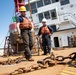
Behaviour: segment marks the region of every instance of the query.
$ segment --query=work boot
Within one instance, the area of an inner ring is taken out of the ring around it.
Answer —
[[[47,55],[47,52],[43,52],[42,56],[43,55]]]
[[[32,57],[27,60],[29,61],[34,61],[34,59]]]
[[[50,53],[45,54],[48,55],[50,55]]]

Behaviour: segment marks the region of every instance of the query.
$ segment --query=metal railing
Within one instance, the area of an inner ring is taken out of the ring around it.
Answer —
[[[63,15],[64,20],[68,20],[70,23],[76,27],[76,16],[74,14],[70,13],[63,13],[58,16],[61,16]]]

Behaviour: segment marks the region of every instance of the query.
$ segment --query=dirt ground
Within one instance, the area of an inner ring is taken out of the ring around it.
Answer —
[[[28,67],[33,64],[37,64],[37,61],[44,58],[50,56],[48,55],[42,55],[41,53],[39,57],[36,53],[34,56],[33,54],[33,57],[35,61],[32,62],[28,61],[25,60],[18,64],[10,65],[0,65],[0,75],[4,74],[5,73],[10,73],[14,71],[19,68],[24,67]],[[25,74],[28,75],[58,75],[61,71],[62,70],[64,69],[66,65],[61,65],[63,64],[60,65],[58,64],[51,67],[48,67],[48,68],[34,71],[27,73]],[[60,55],[64,56],[68,56],[70,54],[74,52],[76,52],[76,48],[66,48],[62,50],[52,50],[52,51],[55,55],[56,56]],[[0,57],[0,61],[3,61],[4,59],[4,61],[8,59],[9,58],[14,59],[18,57],[21,57],[19,56],[12,56],[14,57],[10,56],[12,57]],[[68,60],[63,61],[66,62],[70,60]],[[24,74],[26,73],[22,74],[20,75],[26,75]]]

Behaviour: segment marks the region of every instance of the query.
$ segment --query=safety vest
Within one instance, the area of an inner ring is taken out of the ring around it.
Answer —
[[[23,22],[20,23],[20,29],[32,29],[32,26],[31,21],[26,18],[22,17],[23,18]]]
[[[50,34],[50,30],[49,29],[47,26],[42,26],[41,29],[41,34]]]

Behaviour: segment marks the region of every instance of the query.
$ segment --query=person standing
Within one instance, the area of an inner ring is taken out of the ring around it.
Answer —
[[[31,54],[31,50],[33,46],[33,40],[32,31],[31,33],[32,26],[31,22],[26,16],[26,10],[25,6],[21,6],[19,10],[20,14],[21,15],[17,17],[17,24],[19,35],[20,33],[23,40],[25,50],[24,54],[26,59],[29,61],[34,61],[34,59],[33,59]],[[20,29],[20,30],[19,31],[19,29]]]
[[[53,33],[53,29],[49,26],[46,24],[46,20],[47,22],[46,18],[43,18],[42,23],[42,25],[39,30],[38,35],[38,36],[42,35],[42,43],[44,54],[42,55],[46,55],[48,52],[50,55],[51,43],[51,34]]]

